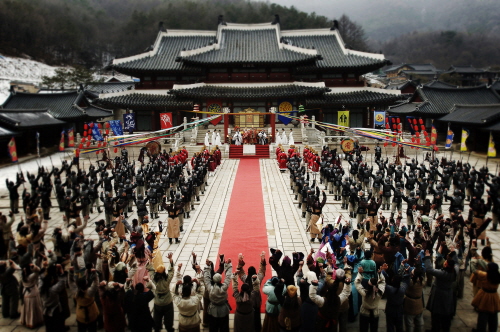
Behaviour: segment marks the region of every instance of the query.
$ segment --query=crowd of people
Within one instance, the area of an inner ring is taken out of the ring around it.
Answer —
[[[343,155],[326,147],[319,153],[309,146],[300,151],[292,145],[287,152],[282,145],[276,151],[278,166],[290,173],[290,193],[294,195],[311,242],[320,246],[307,252],[284,252],[278,248],[270,248],[260,254],[258,266],[246,266],[243,254],[232,258],[220,255],[216,261],[199,262],[196,253],[191,254],[192,271],[182,274],[182,263],[175,263],[171,252],[163,258],[158,245],[165,228],[170,244],[178,243],[184,230],[183,223],[207,188],[209,176],[221,163],[220,150],[204,148],[189,160],[187,150],[164,152],[138,163],[130,160],[126,148],[115,161],[81,169],[78,160],[50,170],[40,166],[37,174],[18,174],[15,181],[7,181],[12,211],[0,215],[0,229],[3,239],[0,245],[0,276],[3,318],[18,319],[28,329],[44,325],[47,332],[68,330],[65,322],[74,311],[79,331],[95,331],[101,328],[108,332],[174,330],[174,312],[178,311],[178,330],[184,332],[198,332],[203,325],[211,332],[226,332],[230,329],[229,314],[234,309],[234,328],[235,332],[334,331],[347,332],[348,322],[359,320],[360,332],[378,331],[381,299],[385,297],[385,318],[388,331],[424,331],[423,312],[430,310],[432,331],[449,331],[459,300],[464,297],[465,282],[472,283],[472,305],[478,313],[477,331],[498,331],[500,273],[486,232],[497,230],[500,201],[500,178],[485,167],[478,169],[462,161],[432,160],[429,155],[425,161],[409,160],[401,165],[383,158],[379,145],[374,150],[376,172],[359,150]],[[47,234],[53,192],[64,218],[51,234]],[[325,220],[323,211],[329,196],[345,212],[330,222]],[[86,232],[90,215],[101,210],[102,202],[105,217],[94,224],[98,240],[91,240]],[[158,218],[161,210],[168,214],[166,222]],[[430,296],[424,298],[423,287],[431,287]],[[130,221],[128,217],[135,209],[139,218]],[[450,201],[449,213],[443,213],[443,204]],[[274,272],[272,276],[265,274],[268,263]],[[237,308],[231,308],[228,299],[233,297]],[[28,186],[19,197],[20,186]],[[469,214],[464,213],[465,204],[469,205]],[[469,281],[465,280],[468,268],[470,272]],[[265,313],[261,320],[261,307]]]

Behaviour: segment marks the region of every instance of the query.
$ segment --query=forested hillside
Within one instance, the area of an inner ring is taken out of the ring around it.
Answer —
[[[215,30],[217,25],[217,16],[223,13],[226,21],[240,23],[255,23],[272,21],[275,13],[280,15],[283,29],[331,27],[331,22],[326,17],[301,12],[294,8],[288,8],[273,4],[247,2],[243,0],[67,0],[0,0],[0,53],[8,55],[21,55],[26,54],[34,58],[52,64],[80,64],[86,66],[101,66],[106,60],[108,54],[114,57],[120,57],[144,51],[155,39],[158,29],[158,22],[163,21],[167,29],[194,29]]]

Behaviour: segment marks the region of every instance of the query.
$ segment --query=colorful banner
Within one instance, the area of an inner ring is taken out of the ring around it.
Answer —
[[[18,158],[17,154],[16,145],[14,137],[12,137],[8,144],[8,149],[12,162],[14,163],[18,162]]]
[[[102,136],[97,123],[94,123],[94,124],[91,129],[92,133],[92,136],[94,140],[98,141],[102,141],[105,139]]]
[[[434,124],[432,124],[431,131],[431,141],[430,139],[431,145],[436,145],[437,141],[437,129],[436,129]]]
[[[349,127],[349,111],[338,111],[338,125],[340,126]]]
[[[467,149],[466,142],[469,135],[469,130],[462,128],[461,143],[460,151],[467,151]]]
[[[445,148],[448,149],[452,147],[454,135],[453,131],[450,128],[450,126],[448,126],[447,136],[446,139]]]
[[[74,132],[73,128],[69,128],[71,129],[68,129],[68,147],[74,147],[75,145],[74,136]]]
[[[374,111],[374,128],[377,129],[384,129],[385,127],[385,111]]]
[[[278,120],[284,124],[287,125],[293,120],[289,116],[293,114],[292,112],[293,110],[293,101],[291,100],[279,100],[278,103],[278,108],[277,112],[278,116]],[[282,112],[282,115],[278,114]]]
[[[160,121],[161,129],[167,129],[173,127],[172,117],[172,113],[160,113]]]
[[[65,131],[63,130],[62,129],[61,136],[59,147],[59,152],[63,152],[65,148]]]
[[[125,113],[127,114],[123,114],[123,119],[124,125],[123,129],[129,131],[129,133],[133,133],[134,130],[136,130],[136,122],[135,113]]]
[[[207,110],[208,112],[219,113],[223,114],[222,101],[218,100],[208,100],[207,103]],[[216,125],[221,121],[223,117],[221,116],[210,121],[210,122],[212,125]]]
[[[488,149],[487,156],[490,157],[496,157],[496,152],[495,143],[493,139],[492,133],[490,131],[490,136]]]

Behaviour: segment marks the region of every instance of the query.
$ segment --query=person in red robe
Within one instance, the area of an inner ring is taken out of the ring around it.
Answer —
[[[208,171],[210,172],[210,176],[213,176],[216,168],[216,162],[213,154],[211,154],[209,155],[208,164]]]
[[[320,167],[320,158],[317,154],[312,157],[314,158],[311,158],[311,170],[314,172],[318,172]]]
[[[292,155],[295,151],[295,147],[293,146],[291,146],[288,151],[288,155],[290,159]]]
[[[286,152],[285,154],[282,150],[278,157],[278,161],[280,170],[286,170],[287,168],[288,156],[287,158]]]

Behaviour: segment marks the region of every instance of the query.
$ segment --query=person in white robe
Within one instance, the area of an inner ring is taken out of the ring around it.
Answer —
[[[217,146],[221,146],[221,140],[220,133],[218,132],[216,133],[215,144]]]
[[[288,138],[285,130],[284,129],[283,127],[281,138],[281,144],[286,145],[288,144]]]
[[[293,131],[294,130],[290,129],[289,140],[289,145],[293,145],[295,144],[294,142]]]
[[[242,136],[240,132],[238,131],[234,134],[233,139],[235,143],[235,145],[242,145]]]
[[[282,144],[281,136],[278,130],[279,129],[276,129],[275,138],[275,144],[278,145]]]
[[[217,133],[216,135],[216,131],[214,128],[214,131],[212,133],[212,138],[211,136],[212,141],[211,141],[214,146],[216,145],[216,139]]]
[[[210,137],[209,135],[209,131],[208,131],[205,136],[204,143],[205,146],[208,147],[210,146],[210,142],[209,137]]]

